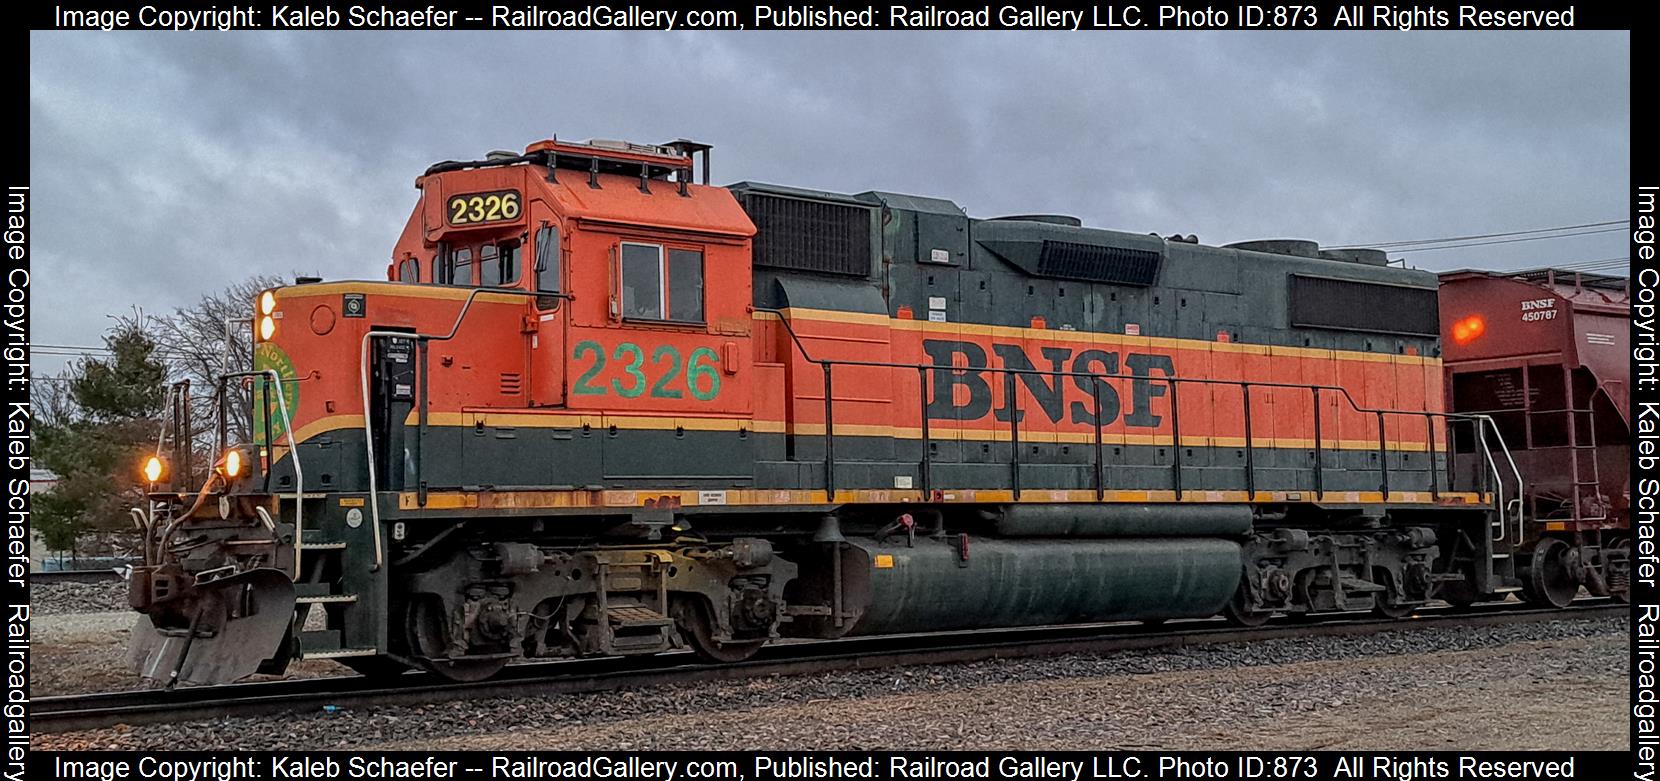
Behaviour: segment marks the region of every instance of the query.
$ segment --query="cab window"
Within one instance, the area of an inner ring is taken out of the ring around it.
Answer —
[[[622,312],[624,318],[663,320],[663,296],[661,270],[662,260],[662,247],[654,245],[624,243],[621,248]]]
[[[537,237],[535,267],[535,289],[540,292],[555,293],[560,292],[560,243],[558,231],[555,227],[544,227],[539,230]]]
[[[478,263],[481,287],[503,287],[515,285],[520,279],[520,242],[514,241],[503,241],[498,244],[484,244],[479,249]]]
[[[415,283],[419,281],[419,271],[417,261],[413,258],[406,258],[399,262],[397,270],[397,278],[400,283]]]
[[[522,272],[522,245],[518,239],[467,246],[442,245],[433,261],[432,283],[442,285],[496,287],[508,287],[516,285],[520,281]]]
[[[623,242],[620,249],[620,275],[622,286],[621,314],[624,319],[701,323],[704,319],[703,303],[703,253],[698,250],[643,243]]]
[[[703,254],[699,251],[670,248],[668,256],[668,289],[667,293],[668,309],[668,319],[685,322],[703,322]]]
[[[451,258],[451,278],[449,284],[461,286],[471,286],[475,284],[473,265],[473,252],[471,247],[460,247],[453,250]]]
[[[474,284],[473,277],[472,249],[468,247],[453,247],[443,244],[435,261],[432,280],[434,284],[449,285],[470,286]]]
[[[433,259],[430,282],[434,284],[450,284],[453,277],[453,262],[451,258],[451,250],[448,244],[441,243],[436,254]]]

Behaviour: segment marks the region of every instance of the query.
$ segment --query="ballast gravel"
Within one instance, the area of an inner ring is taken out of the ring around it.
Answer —
[[[699,749],[1281,749],[1625,749],[1629,621],[1618,616],[1484,627],[1446,627],[1351,637],[1306,637],[1156,651],[1116,652],[699,683],[577,695],[531,696],[415,706],[351,708],[267,718],[237,718],[34,736],[32,746],[47,749],[561,749],[588,750]]]
[[[129,610],[127,581],[112,579],[105,581],[85,583],[81,582],[31,582],[29,588],[29,599],[32,615],[53,615],[75,613],[93,613]]]

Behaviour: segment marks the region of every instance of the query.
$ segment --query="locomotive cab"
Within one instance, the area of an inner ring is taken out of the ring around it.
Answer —
[[[748,251],[754,227],[728,191],[707,186],[707,146],[689,142],[652,146],[607,142],[575,144],[550,140],[533,144],[523,154],[433,165],[415,184],[422,194],[393,252],[385,282],[311,282],[264,291],[254,305],[255,371],[222,382],[219,403],[251,402],[253,417],[245,444],[222,432],[220,450],[255,463],[237,473],[219,465],[197,501],[184,492],[150,510],[199,526],[217,507],[223,527],[198,543],[186,564],[159,549],[135,579],[133,605],[158,623],[134,656],[147,675],[197,681],[234,679],[257,668],[278,672],[292,656],[372,657],[389,647],[384,610],[417,610],[387,603],[388,592],[422,587],[388,580],[389,558],[448,535],[454,516],[421,523],[387,520],[400,504],[426,510],[429,488],[555,486],[593,488],[671,471],[714,478],[721,466],[706,460],[677,463],[671,449],[646,447],[600,451],[597,437],[632,429],[662,445],[690,429],[731,435],[730,449],[744,449],[750,404],[744,367],[750,325]],[[276,573],[207,600],[211,571],[239,574],[263,569]],[[594,536],[632,516],[580,526],[577,536]],[[449,639],[405,654],[447,656]],[[696,153],[705,154],[705,183],[691,181]],[[658,537],[671,522],[653,519],[642,533]],[[305,508],[305,496],[326,491],[333,500]],[[149,522],[165,538],[172,520]],[[277,619],[298,603],[296,623]],[[666,603],[651,610],[666,624]],[[187,445],[173,459],[190,460]]]

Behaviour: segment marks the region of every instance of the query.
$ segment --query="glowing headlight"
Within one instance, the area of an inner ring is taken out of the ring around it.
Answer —
[[[268,341],[273,337],[276,329],[276,324],[274,318],[269,315],[261,316],[258,328],[259,336],[262,341]]]
[[[142,473],[147,482],[152,483],[158,483],[165,474],[165,464],[162,459],[157,456],[150,456],[143,465],[142,469]]]
[[[229,478],[233,478],[240,475],[244,466],[243,461],[243,455],[239,449],[232,448],[226,451],[222,462],[224,475]]]
[[[259,308],[262,315],[270,315],[275,311],[276,301],[273,291],[265,291],[260,298]]]

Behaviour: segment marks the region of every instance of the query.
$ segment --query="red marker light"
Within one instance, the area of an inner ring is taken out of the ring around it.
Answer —
[[[1455,344],[1462,345],[1469,343],[1482,335],[1485,330],[1485,319],[1479,315],[1472,315],[1453,323],[1451,336]]]

